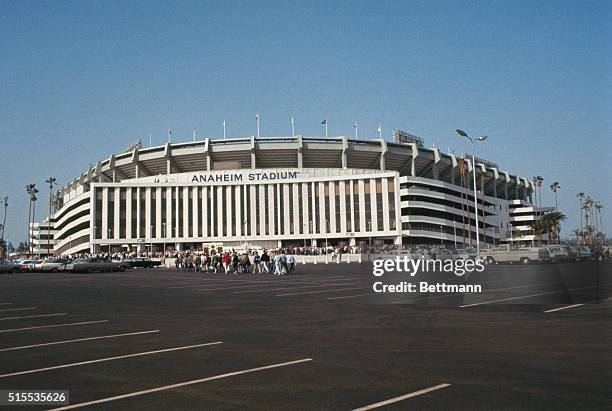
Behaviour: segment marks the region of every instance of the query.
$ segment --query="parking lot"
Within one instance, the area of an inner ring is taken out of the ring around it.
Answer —
[[[470,282],[483,284],[484,293],[477,296],[437,295],[371,295],[371,268],[366,264],[299,265],[298,274],[286,277],[248,275],[226,276],[161,269],[134,270],[123,273],[73,274],[64,273],[42,274],[27,273],[0,276],[0,389],[70,389],[70,408],[90,406],[99,409],[351,409],[365,408],[406,409],[600,409],[610,405],[612,317],[610,299],[612,277],[610,263],[601,263],[596,274],[593,265],[576,263],[539,266],[496,266],[470,278]],[[20,408],[50,409],[54,406]]]

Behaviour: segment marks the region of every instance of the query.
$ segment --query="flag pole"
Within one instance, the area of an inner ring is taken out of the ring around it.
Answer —
[[[295,137],[295,129],[294,118],[292,115],[291,120],[291,125],[292,133],[292,137]]]
[[[171,143],[171,137],[172,133],[170,127],[168,130],[168,143]]]
[[[260,136],[260,113],[256,113],[256,118],[257,134],[257,138],[261,137]]]
[[[225,141],[226,137],[226,120],[224,120],[223,123],[223,138]]]
[[[353,124],[355,135],[355,139],[358,139],[358,125],[356,121],[355,120]]]
[[[382,141],[382,125],[379,125],[378,130],[377,129],[379,136],[379,137]]]
[[[193,140],[195,143],[196,139],[196,124],[194,121],[193,130]]]
[[[153,134],[149,133],[149,137],[150,149],[152,146],[152,135]]]

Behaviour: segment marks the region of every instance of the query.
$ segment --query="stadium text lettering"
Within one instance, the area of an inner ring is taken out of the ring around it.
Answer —
[[[248,181],[269,181],[298,179],[298,172],[253,172],[248,174],[236,173],[217,174],[209,175],[194,175],[190,182],[209,183],[237,182]]]

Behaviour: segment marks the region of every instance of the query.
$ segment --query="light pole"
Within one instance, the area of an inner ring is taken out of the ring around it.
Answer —
[[[457,134],[468,139],[472,145],[472,160],[473,176],[474,198],[475,217],[476,233],[477,257],[478,259],[480,256],[480,246],[479,233],[478,210],[477,188],[476,183],[476,175],[475,152],[475,141],[485,141],[489,136],[481,136],[474,140],[473,138],[469,137],[467,133],[460,129],[456,129]]]
[[[4,242],[4,235],[6,223],[7,210],[8,206],[8,196],[5,196],[2,200],[4,208],[4,213],[2,227],[2,231],[0,239],[0,241]]]
[[[110,259],[111,249],[111,242],[110,242],[112,230],[109,227],[108,232],[108,237],[109,245],[108,243],[109,249],[109,257]]]
[[[97,226],[94,225],[93,230],[93,241],[97,240],[96,239]],[[95,242],[92,242],[92,251],[95,255],[96,251],[95,246]]]

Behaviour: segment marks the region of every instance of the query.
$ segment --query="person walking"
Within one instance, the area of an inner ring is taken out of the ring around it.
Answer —
[[[202,263],[202,259],[200,255],[201,254],[197,254],[195,261],[195,272],[198,273],[200,272],[201,265]]]
[[[259,272],[263,274],[263,272],[269,273],[269,269],[270,257],[265,249],[264,249],[260,258],[259,268]]]
[[[289,273],[295,273],[296,259],[294,255],[292,254],[287,257],[289,265]]]
[[[230,262],[231,264],[231,259],[229,254],[227,251],[223,253],[222,261],[225,274],[228,274],[229,270]]]

